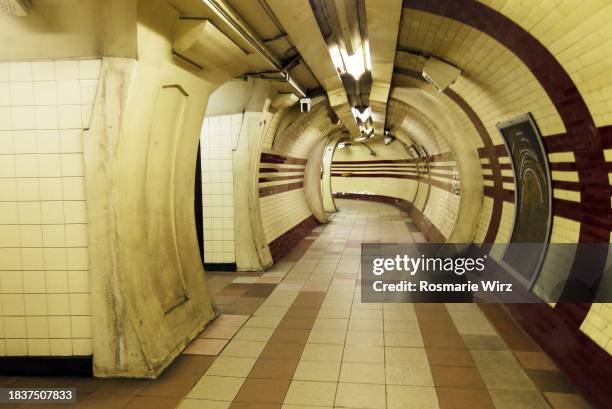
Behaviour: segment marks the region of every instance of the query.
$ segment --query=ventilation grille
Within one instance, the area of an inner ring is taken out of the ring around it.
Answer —
[[[0,0],[0,16],[26,16],[31,6],[30,0]]]

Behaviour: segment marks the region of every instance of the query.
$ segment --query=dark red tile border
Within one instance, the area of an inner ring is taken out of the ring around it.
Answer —
[[[274,262],[276,262],[286,255],[304,238],[309,235],[312,230],[320,224],[313,215],[311,215],[298,224],[284,233],[269,244],[269,248]]]
[[[293,183],[286,184],[282,184],[273,186],[261,187],[259,189],[259,198],[264,197],[281,193],[293,190],[303,188],[303,182],[301,181]]]

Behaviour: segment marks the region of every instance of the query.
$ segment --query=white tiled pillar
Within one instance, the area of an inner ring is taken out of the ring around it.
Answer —
[[[204,234],[204,258],[206,263],[235,263],[234,220],[232,149],[240,132],[242,121],[242,114],[205,117],[201,135],[201,156]]]
[[[92,355],[91,313],[87,245],[85,186],[83,164],[82,131],[88,124],[100,73],[100,60],[0,63],[0,355],[20,356],[63,355]]]

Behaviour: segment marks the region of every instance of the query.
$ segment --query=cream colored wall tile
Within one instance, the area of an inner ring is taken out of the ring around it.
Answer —
[[[70,338],[71,334],[71,326],[70,317],[66,316],[47,316],[48,322],[48,326],[49,330],[50,338],[56,338],[63,339]]]

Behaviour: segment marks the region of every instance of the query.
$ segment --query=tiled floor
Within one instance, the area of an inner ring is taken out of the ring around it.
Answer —
[[[284,409],[350,408],[355,409],[458,409],[462,408],[531,409],[577,409],[589,407],[555,365],[522,331],[500,305],[450,304],[366,304],[361,302],[358,283],[361,242],[401,242],[426,240],[405,215],[392,206],[375,203],[337,200],[342,211],[327,225],[319,227],[269,272],[255,274],[209,273],[209,282],[221,315],[160,378],[154,381],[78,379],[82,400],[77,408]],[[24,384],[25,379],[1,379],[1,384]],[[75,380],[47,380],[49,384],[69,384]]]

